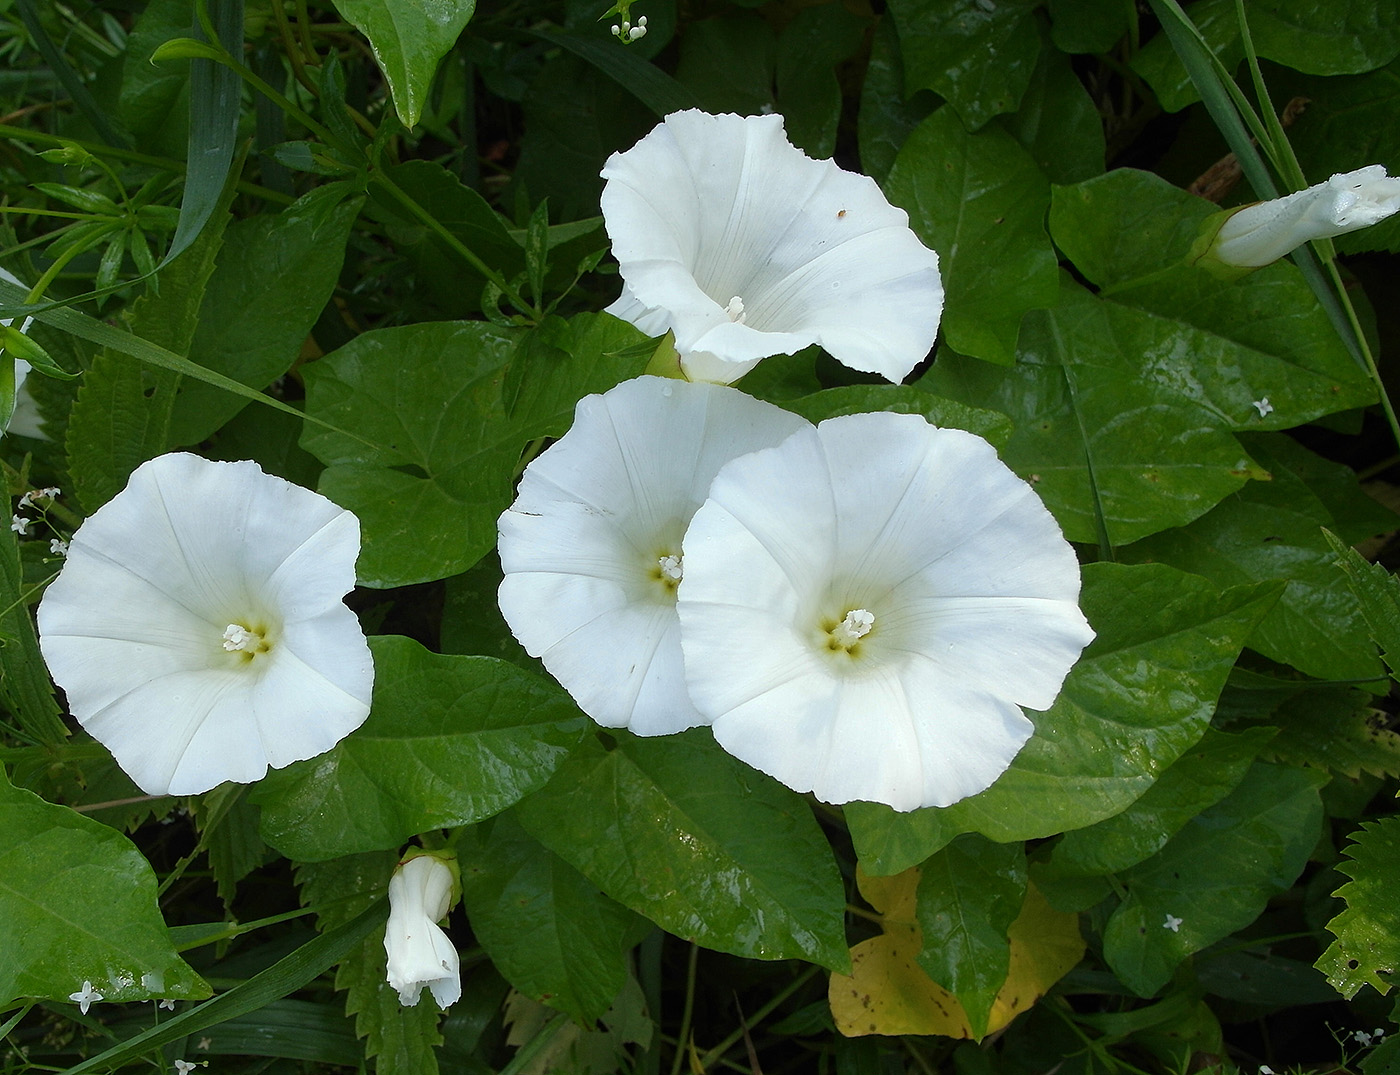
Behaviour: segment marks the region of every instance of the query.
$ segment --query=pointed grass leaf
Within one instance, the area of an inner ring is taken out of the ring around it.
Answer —
[[[388,83],[395,110],[404,127],[411,129],[417,124],[439,63],[452,47],[476,9],[474,0],[337,0],[336,7],[342,15],[368,38],[376,60]]]
[[[1156,855],[1118,876],[1128,894],[1104,928],[1104,958],[1122,981],[1141,996],[1150,996],[1166,983],[1181,960],[1255,921],[1269,898],[1289,888],[1302,870],[1320,834],[1323,815],[1318,789],[1329,777],[1319,772],[1255,763],[1234,792],[1190,821]]]
[[[1344,900],[1347,908],[1326,925],[1336,938],[1315,965],[1327,975],[1329,982],[1347,999],[1352,999],[1363,985],[1370,985],[1383,995],[1389,992],[1400,963],[1400,906],[1394,896],[1400,884],[1400,817],[1389,817],[1363,825],[1353,835],[1344,853],[1350,861],[1340,862],[1336,868],[1352,879],[1333,894]]]
[[[651,926],[643,919],[603,894],[572,866],[530,837],[509,814],[494,820],[485,836],[471,829],[457,846],[462,865],[463,902],[478,940],[496,967],[518,991],[565,1013],[582,1025],[594,1025],[611,1007],[629,977],[629,949]]]
[[[731,757],[717,746],[706,728],[647,740],[619,731],[610,750],[591,738],[569,758],[546,787],[523,801],[515,813],[525,829],[616,901],[644,915],[677,936],[717,950],[758,959],[803,958],[835,970],[849,967],[843,924],[844,895],[832,851],[803,798]]]
[[[437,656],[406,637],[376,636],[371,640],[376,672],[371,714],[365,724],[325,755],[269,773],[251,797],[261,809],[263,839],[293,859],[310,862],[358,852],[397,847],[415,834],[431,829],[469,824],[500,812],[548,780],[578,739],[586,720],[563,691],[543,678],[491,657]]]
[[[1000,842],[1044,837],[1111,818],[1143,795],[1169,765],[1202,737],[1224,682],[1248,634],[1277,598],[1278,586],[1244,586],[1222,591],[1203,579],[1164,567],[1097,564],[1085,567],[1081,607],[1098,635],[1069,675],[1057,701],[1046,713],[1030,714],[1038,729],[1007,771],[988,790],[946,808],[932,808],[901,814],[875,803],[849,804],[844,812],[863,866],[868,872],[892,874],[920,862],[963,832],[977,832]]]
[[[885,185],[890,201],[909,212],[911,228],[927,246],[937,250],[947,299],[941,328],[951,346],[962,353],[1005,365],[1013,361],[1021,316],[1030,309],[1054,304],[1057,292],[1056,260],[1043,224],[1049,193],[1048,183],[1028,152],[1003,130],[993,128],[969,135],[949,109],[940,109],[916,128],[902,147]]]
[[[102,824],[15,787],[0,774],[0,890],[0,1009],[21,996],[66,1002],[87,983],[108,1003],[167,997],[194,999],[210,996],[209,986],[177,955],[157,905],[155,876],[145,858],[124,836]]]
[[[906,75],[906,96],[927,87],[952,103],[970,130],[979,129],[995,115],[1015,111],[1030,82],[1040,47],[1040,36],[1035,16],[1036,0],[1002,0],[994,5],[971,0],[894,0],[889,7],[899,31]]]
[[[963,1008],[974,1037],[981,1038],[988,1030],[993,1004],[1005,983],[1010,966],[1010,944],[1007,931],[1022,909],[1027,893],[1025,853],[1020,843],[999,844],[972,834],[957,839],[921,864],[916,915],[925,940],[917,961],[931,979],[954,994]]]

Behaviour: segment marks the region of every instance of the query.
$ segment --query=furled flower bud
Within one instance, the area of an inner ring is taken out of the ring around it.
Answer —
[[[387,955],[387,979],[405,1006],[416,1006],[423,987],[429,988],[439,1007],[444,1009],[460,998],[461,990],[458,952],[437,923],[447,915],[458,894],[455,857],[449,852],[422,852],[401,862],[389,883],[390,912],[384,942]]]
[[[1287,196],[1250,205],[1233,212],[1221,225],[1207,253],[1226,265],[1243,268],[1258,268],[1279,259],[1307,241],[1336,236],[1370,226],[1400,211],[1400,177],[1388,177],[1384,166],[1372,165],[1348,173],[1332,175],[1331,179]]]

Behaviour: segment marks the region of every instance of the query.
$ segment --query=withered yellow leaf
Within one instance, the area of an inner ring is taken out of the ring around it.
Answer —
[[[924,941],[914,913],[920,872],[916,867],[892,877],[871,878],[858,871],[857,882],[862,895],[883,915],[883,934],[852,947],[852,975],[832,975],[829,987],[829,1001],[836,1026],[846,1036],[919,1034],[971,1038],[971,1029],[958,998],[929,978],[916,961]],[[1008,975],[992,1006],[987,1032],[999,1030],[1043,995],[1047,989],[1077,963],[1085,951],[1076,916],[1053,910],[1032,884],[1019,915],[1009,928],[1010,964]]]

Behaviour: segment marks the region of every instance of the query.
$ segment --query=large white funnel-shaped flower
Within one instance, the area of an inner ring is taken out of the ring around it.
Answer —
[[[876,801],[900,810],[947,805],[987,787],[1005,770],[1034,729],[1020,707],[1047,709],[1092,632],[1077,606],[1080,572],[1072,549],[1033,490],[1000,462],[987,442],[963,431],[935,428],[918,416],[877,413],[835,418],[799,432],[779,447],[737,459],[721,470],[684,539],[687,574],[678,591],[682,642],[692,699],[726,750],[791,787],[830,802]]]
[[[733,382],[766,356],[794,352],[816,342],[847,366],[899,382],[926,356],[936,335],[944,297],[936,257],[909,229],[906,212],[890,205],[872,178],[842,170],[831,160],[813,160],[787,142],[781,116],[714,115],[694,110],[671,114],[630,150],[611,156],[603,170],[602,210],[626,287],[609,311],[656,336],[672,330],[687,375],[696,380]]]
[[[182,452],[147,461],[133,473],[126,488],[84,522],[72,538],[64,568],[46,592],[37,613],[41,647],[52,676],[67,694],[70,709],[87,731],[111,750],[119,765],[149,794],[205,792],[224,781],[252,782],[274,769],[322,753],[362,723],[368,714],[374,672],[371,655],[357,619],[340,599],[352,588],[360,538],[358,519],[326,498],[263,472],[254,462],[213,462]]]
[[[776,445],[809,422],[730,388],[647,376],[579,401],[571,430],[526,468],[515,503],[499,519],[499,549],[505,577],[498,593],[501,610],[516,637],[570,693],[583,711],[605,727],[627,727],[641,735],[669,734],[702,723],[686,693],[675,603],[676,588],[685,571],[680,546],[687,526],[721,466],[738,455]]]
[[[1250,268],[1261,267],[1279,259],[1307,241],[1337,236],[1375,224],[1400,211],[1400,177],[1387,177],[1384,166],[1372,165],[1348,173],[1332,175],[1328,180],[1287,196],[1243,207],[1225,220],[1216,237],[1210,252],[1227,265]]]

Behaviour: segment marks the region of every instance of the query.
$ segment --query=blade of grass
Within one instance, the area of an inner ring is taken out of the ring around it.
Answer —
[[[388,900],[375,904],[347,923],[308,942],[269,968],[240,985],[66,1070],[62,1075],[76,1075],[101,1069],[114,1069],[167,1043],[256,1010],[301,988],[333,966],[357,947],[364,938],[387,920]]]
[[[144,339],[68,308],[56,307],[39,307],[33,315],[38,320],[58,330],[121,353],[153,366],[179,373],[341,434],[377,450],[385,449],[360,436],[307,414],[293,407]],[[0,308],[19,302],[27,291],[22,287],[0,279]]]
[[[40,20],[33,0],[18,0],[19,15],[35,46],[50,69],[66,89],[74,104],[105,143],[126,150],[130,143],[114,127],[87,88],[83,79],[53,42]]]

